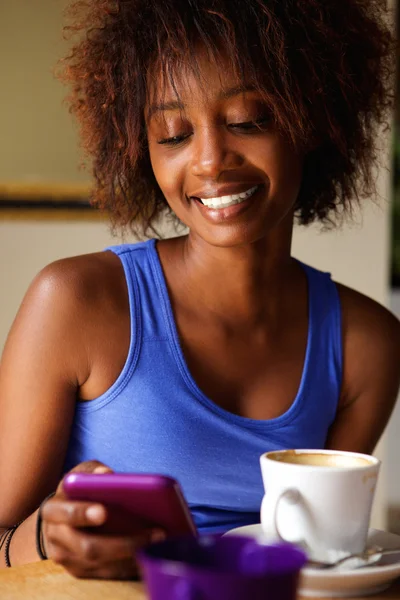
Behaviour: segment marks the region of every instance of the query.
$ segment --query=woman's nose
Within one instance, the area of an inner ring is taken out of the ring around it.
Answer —
[[[194,176],[213,179],[217,179],[222,172],[239,168],[243,163],[243,158],[237,150],[229,147],[223,134],[205,127],[202,131],[197,133],[192,141],[192,149],[193,155],[191,163],[191,171]]]

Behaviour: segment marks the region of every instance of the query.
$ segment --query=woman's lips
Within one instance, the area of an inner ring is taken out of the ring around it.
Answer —
[[[222,208],[214,208],[205,206],[201,201],[200,198],[192,199],[198,209],[206,219],[217,224],[235,218],[247,210],[252,206],[253,202],[258,200],[265,187],[263,185],[259,185],[257,190],[249,197],[241,202]]]
[[[238,182],[234,183],[234,182],[204,187],[200,189],[194,190],[187,196],[189,197],[205,199],[219,198],[223,196],[235,195],[239,195],[247,191],[252,188],[263,184],[263,181],[256,181],[252,181]]]
[[[245,189],[241,192],[237,193],[221,195],[216,197],[208,197],[202,196],[198,197],[194,196],[194,199],[200,200],[202,204],[209,208],[219,209],[226,208],[232,205],[241,203],[253,195],[258,189],[259,185],[255,185]]]

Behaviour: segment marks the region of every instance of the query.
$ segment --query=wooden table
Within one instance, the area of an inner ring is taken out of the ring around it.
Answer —
[[[98,598],[102,600],[149,600],[142,583],[91,580],[82,580],[74,578],[61,568],[50,561],[44,561],[39,563],[34,563],[15,568],[0,570],[0,600],[92,600]],[[381,594],[366,598],[360,598],[357,600],[400,600],[400,580],[388,590]]]

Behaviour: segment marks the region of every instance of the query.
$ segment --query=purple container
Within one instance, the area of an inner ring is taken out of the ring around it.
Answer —
[[[151,600],[295,600],[300,571],[308,559],[303,551],[290,544],[284,543],[264,545],[251,538],[235,536],[222,537],[218,536],[206,536],[198,538],[171,539],[151,545],[138,552],[138,558]]]

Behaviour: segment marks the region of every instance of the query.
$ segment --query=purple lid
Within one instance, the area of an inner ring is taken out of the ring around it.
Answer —
[[[288,543],[263,544],[251,538],[235,536],[222,537],[218,536],[205,536],[196,539],[192,538],[170,539],[147,547],[138,553],[138,558],[148,589],[151,600],[219,600],[223,599],[236,600],[295,600],[300,571],[307,559],[305,552]]]

